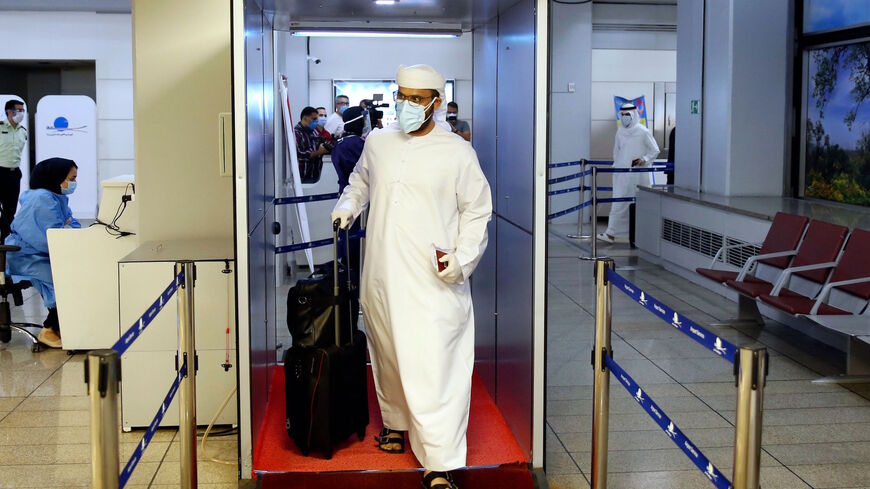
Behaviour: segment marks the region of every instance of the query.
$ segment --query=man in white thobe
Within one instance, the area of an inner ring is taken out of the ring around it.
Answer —
[[[444,77],[426,64],[398,68],[396,97],[397,123],[369,134],[363,152],[331,217],[346,228],[368,205],[365,256],[361,285],[361,297],[376,388],[385,430],[379,438],[381,450],[394,453],[404,450],[404,431],[408,431],[411,448],[424,469],[424,487],[455,487],[448,472],[466,465],[466,438],[474,357],[474,327],[472,303],[468,280],[487,246],[487,225],[492,213],[491,192],[471,144],[436,122],[436,112],[444,102]],[[436,250],[444,255],[436,261]]]
[[[659,148],[651,132],[642,124],[636,107],[631,103],[620,106],[620,126],[617,131],[613,150],[614,168],[627,168],[649,166],[659,154]],[[630,202],[614,202],[611,206],[606,232],[598,234],[598,239],[613,243],[616,239],[628,237],[629,232],[629,208]],[[637,192],[637,186],[645,182],[649,184],[649,173],[613,173],[612,194],[613,198],[630,197],[635,197]]]

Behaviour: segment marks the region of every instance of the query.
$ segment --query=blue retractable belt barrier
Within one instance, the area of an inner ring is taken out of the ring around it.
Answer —
[[[562,216],[579,210],[591,205],[592,201],[588,201],[583,203],[561,211],[548,215],[548,219],[554,219]]]
[[[275,198],[273,202],[276,205],[293,204],[329,200],[336,199],[341,195],[338,193],[331,193],[327,194],[321,194],[305,196],[287,197]]]
[[[596,200],[598,204],[608,203],[625,202],[635,202],[636,198],[634,197],[618,197],[616,198],[600,198]]]
[[[597,170],[598,173],[650,173],[663,172],[673,167],[662,167],[656,166],[654,167],[644,167],[622,168],[602,168]]]
[[[680,315],[672,309],[627,280],[612,269],[607,269],[607,278],[617,288],[636,301],[642,306],[657,316],[717,355],[734,364],[738,348],[733,344],[719,337],[690,319]]]
[[[319,240],[276,247],[274,252],[277,254],[282,254],[323,246],[327,246],[333,243],[333,238],[328,238]],[[350,239],[359,239],[365,236],[365,230],[361,230],[358,232],[350,234]]]
[[[577,192],[581,191],[579,187],[574,187],[576,188],[571,188],[556,190],[548,192],[548,196],[551,196],[565,194],[570,193]]]
[[[658,425],[665,433],[703,473],[718,489],[731,489],[731,483],[720,470],[716,468],[702,452],[683,433],[653,400],[615,361],[610,355],[604,355],[604,361],[607,366],[634,399]]]
[[[575,166],[583,164],[585,160],[580,160],[578,161],[571,161],[567,162],[557,163],[548,164],[548,168],[557,168],[562,167]]]
[[[587,160],[586,162],[587,166],[590,165],[605,166],[614,164],[614,161],[610,160]]]
[[[157,412],[147,430],[120,474],[120,488],[123,489],[131,477],[134,470],[141,458],[145,450],[150,443],[167,410],[178,390],[181,380],[187,375],[187,363],[185,360],[175,379]]]
[[[132,344],[150,324],[163,308],[184,280],[183,272],[180,272],[172,281],[163,292],[145,312],[121,337],[111,348],[121,357]]]
[[[580,178],[589,175],[593,172],[590,169],[583,172],[579,172],[574,174],[567,175],[565,176],[548,179],[548,184],[553,184]]]
[[[578,192],[581,190],[580,187],[572,187],[574,188],[561,189],[548,192],[548,196],[560,195],[569,193]],[[606,191],[604,192],[611,191],[612,193],[613,188],[611,187],[598,187],[597,190],[600,191]],[[584,190],[591,190],[591,188],[587,186]]]

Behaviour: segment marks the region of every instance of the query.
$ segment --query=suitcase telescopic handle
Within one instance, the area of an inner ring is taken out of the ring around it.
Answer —
[[[333,222],[334,242],[333,250],[334,258],[333,262],[334,290],[333,310],[335,335],[335,342],[336,346],[340,346],[340,319],[339,317],[340,311],[338,303],[338,299],[340,295],[338,272],[338,241],[340,221],[341,220],[337,219]]]

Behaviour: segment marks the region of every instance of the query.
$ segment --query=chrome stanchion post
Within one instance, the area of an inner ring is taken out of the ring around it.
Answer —
[[[179,369],[186,361],[187,365],[187,374],[182,378],[179,388],[179,425],[181,474],[180,487],[184,489],[195,489],[197,485],[197,462],[196,383],[195,379],[197,367],[195,344],[194,294],[195,274],[195,264],[191,261],[183,261],[175,263],[175,270],[176,276],[183,271],[183,281],[178,291],[179,349],[178,355],[179,363]]]
[[[568,234],[567,237],[571,239],[587,239],[591,236],[584,235],[584,220],[585,208],[581,208],[579,212],[578,223],[578,230],[577,234]],[[579,192],[580,196],[579,203],[582,204],[585,202],[585,194],[586,190],[585,179],[586,178],[585,173],[587,163],[587,159],[581,159],[580,170],[581,174]]]
[[[119,436],[118,413],[118,397],[120,377],[120,358],[114,350],[95,350],[89,352],[85,362],[85,381],[87,385],[90,407],[92,476],[92,487],[96,489],[119,489]]]
[[[598,259],[597,246],[597,207],[598,203],[597,192],[597,177],[598,171],[597,167],[593,166],[592,173],[592,201],[591,224],[592,229],[591,236],[592,246],[591,244],[592,254],[592,259]]]
[[[760,347],[741,347],[735,359],[735,369],[737,389],[737,403],[735,433],[734,469],[732,480],[734,489],[758,489],[760,482],[760,464],[762,429],[763,395],[767,374],[768,358],[766,348]]]
[[[607,269],[614,269],[614,261],[609,258],[595,260],[596,293],[596,323],[594,349],[592,353],[594,369],[594,395],[591,472],[592,478],[592,489],[606,489],[607,483],[609,406],[609,392],[610,372],[605,363],[605,355],[611,355],[611,288],[607,278]]]

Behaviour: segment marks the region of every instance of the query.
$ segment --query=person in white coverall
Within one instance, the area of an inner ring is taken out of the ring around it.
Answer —
[[[614,168],[627,168],[649,166],[659,154],[659,148],[651,132],[642,124],[636,107],[629,103],[621,106],[619,119],[620,123],[615,139],[613,154]],[[612,243],[618,238],[626,238],[629,233],[629,208],[630,202],[614,202],[611,206],[606,232],[598,234],[598,239]],[[649,173],[613,173],[612,194],[613,198],[630,197],[635,197],[637,192],[637,186],[649,181]]]
[[[331,216],[344,229],[369,206],[364,264],[361,281],[361,299],[374,377],[384,428],[377,440],[382,451],[393,453],[403,453],[406,430],[413,452],[424,469],[423,488],[452,489],[456,487],[449,472],[466,465],[466,441],[474,352],[474,324],[469,278],[487,246],[487,225],[492,213],[491,191],[471,144],[444,126],[444,77],[428,65],[398,67],[396,101],[397,123],[372,132],[366,141],[363,152]],[[436,260],[436,248],[445,254]]]

